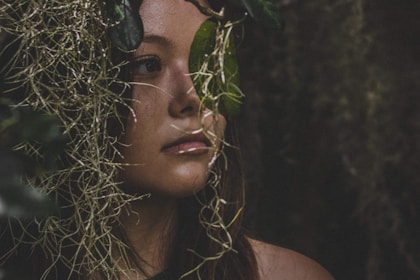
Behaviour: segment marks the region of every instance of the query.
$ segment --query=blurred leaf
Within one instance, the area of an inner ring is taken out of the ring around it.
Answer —
[[[59,157],[66,147],[67,137],[60,132],[60,126],[58,120],[53,116],[34,111],[28,108],[13,109],[5,100],[0,100],[1,111],[0,116],[0,147],[12,149],[15,146],[22,143],[31,143],[37,146],[40,156],[36,158],[32,158],[24,154],[15,152],[15,156],[19,157],[25,168],[24,168],[28,175],[38,174],[46,170],[56,170]]]
[[[23,217],[44,216],[50,214],[54,208],[54,203],[38,191],[34,189],[27,187],[24,182],[24,178],[28,176],[38,175],[51,170],[58,169],[58,160],[65,147],[67,138],[60,131],[59,123],[55,117],[31,110],[30,108],[14,108],[9,100],[4,99],[0,99],[0,212],[0,216],[10,216]],[[24,144],[25,143],[30,143],[37,149],[37,153],[31,156],[21,151],[13,150],[16,145]]]
[[[22,164],[19,159],[10,151],[0,151],[0,216],[23,217],[45,216],[50,214],[53,212],[55,207],[53,202],[45,195],[34,189],[27,187],[23,182],[23,171]]]

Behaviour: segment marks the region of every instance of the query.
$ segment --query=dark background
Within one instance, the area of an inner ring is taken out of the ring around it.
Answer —
[[[416,0],[320,0],[316,1],[280,0],[278,4],[284,23],[284,30],[275,30],[247,19],[245,37],[239,52],[244,92],[247,96],[239,121],[248,192],[247,225],[259,238],[296,250],[315,259],[328,269],[338,280],[363,279],[369,280],[420,279],[420,60],[420,2]]]
[[[420,2],[416,0],[365,0],[307,1],[278,1],[284,23],[284,30],[275,30],[250,21],[246,23],[245,39],[240,48],[243,88],[247,96],[240,118],[240,131],[248,191],[248,226],[261,238],[301,252],[315,259],[328,269],[338,279],[407,279],[420,279],[420,46]]]

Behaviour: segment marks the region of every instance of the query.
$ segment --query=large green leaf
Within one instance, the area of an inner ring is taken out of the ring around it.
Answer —
[[[198,94],[206,106],[215,111],[220,111],[223,115],[232,116],[239,114],[242,94],[239,88],[239,71],[236,56],[236,50],[232,39],[228,38],[224,48],[216,48],[216,38],[218,25],[212,20],[206,20],[200,27],[196,33],[192,44],[189,59],[189,69],[193,79],[195,88]],[[224,63],[220,64],[221,60]]]

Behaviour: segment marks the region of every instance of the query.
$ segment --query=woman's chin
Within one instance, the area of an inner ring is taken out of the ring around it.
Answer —
[[[121,179],[124,183],[122,188],[125,192],[138,195],[148,193],[160,195],[171,196],[178,198],[190,196],[195,194],[201,190],[205,185],[209,174],[209,170],[208,161],[201,160],[199,161],[183,161],[169,164],[167,161],[161,165],[161,168],[148,168],[148,166],[136,166],[126,167],[121,174]]]
[[[161,196],[177,198],[183,198],[194,195],[200,191],[205,187],[207,177],[200,176],[202,177],[196,177],[192,179],[188,179],[180,180],[182,178],[179,177],[175,180],[170,181],[166,182],[162,182],[156,185],[152,184],[147,184],[146,182],[132,181],[126,181],[121,187],[123,191],[129,194],[136,195],[150,194],[153,196]]]

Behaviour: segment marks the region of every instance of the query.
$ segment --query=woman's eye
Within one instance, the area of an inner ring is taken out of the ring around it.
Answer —
[[[161,62],[159,57],[155,56],[149,56],[145,57],[141,57],[135,60],[130,63],[130,73],[133,75],[148,75],[156,73],[161,71],[161,66],[162,68]]]

